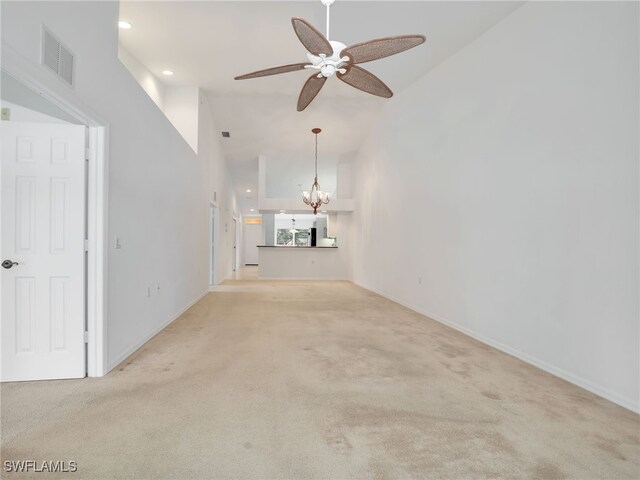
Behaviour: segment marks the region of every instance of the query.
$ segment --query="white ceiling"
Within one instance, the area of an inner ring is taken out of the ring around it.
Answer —
[[[223,149],[227,158],[243,211],[256,207],[257,173],[257,156],[261,153],[271,157],[298,155],[313,158],[312,127],[321,126],[321,153],[349,157],[358,149],[378,111],[386,100],[363,93],[334,78],[330,79],[313,103],[302,114],[296,111],[297,95],[310,72],[302,71],[269,77],[240,81],[232,80],[237,75],[274,66],[307,61],[304,48],[299,42],[291,26],[290,17],[303,17],[324,32],[325,10],[319,0],[279,1],[199,1],[121,2],[120,18],[133,23],[132,30],[121,30],[120,40],[127,49],[168,85],[196,85],[203,89],[209,99],[218,129],[231,131],[231,139],[223,139]],[[438,1],[355,1],[337,0],[331,10],[331,38],[349,44],[386,36],[404,34],[423,34],[428,37],[425,44],[401,54],[363,65],[383,80],[397,94],[516,9],[522,2]],[[171,77],[163,77],[160,72],[170,68],[175,74]],[[253,189],[252,198],[247,199],[246,188]]]

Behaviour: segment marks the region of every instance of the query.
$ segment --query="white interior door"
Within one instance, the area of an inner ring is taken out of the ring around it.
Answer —
[[[2,226],[0,250],[3,266],[0,270],[2,317],[0,324],[1,361],[0,380],[11,381],[85,377],[85,367],[84,221],[85,201],[84,169],[85,127],[77,125],[0,122],[1,159],[1,202]]]
[[[243,244],[244,261],[245,265],[258,265],[258,246],[261,242],[262,232],[262,224],[249,224],[245,223],[243,226],[243,238],[244,246]]]
[[[237,258],[237,223],[236,219],[233,219],[233,229],[232,236],[233,234],[232,262],[232,271],[236,272]]]
[[[210,268],[209,285],[216,285],[216,233],[217,225],[216,212],[216,208],[214,205],[210,205]]]

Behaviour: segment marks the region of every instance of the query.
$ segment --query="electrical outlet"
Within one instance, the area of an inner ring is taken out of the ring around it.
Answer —
[[[421,285],[422,283],[422,277],[418,277],[418,284]]]
[[[4,121],[9,121],[10,119],[10,108],[4,107],[0,109],[1,113],[0,114],[0,119]]]

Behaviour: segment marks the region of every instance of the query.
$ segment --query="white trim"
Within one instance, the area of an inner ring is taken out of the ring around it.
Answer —
[[[55,76],[43,65],[32,63],[7,44],[2,43],[1,47],[2,69],[7,73],[78,120],[90,127],[106,126],[107,122],[77,97],[76,92],[63,82],[57,81],[53,82]]]
[[[115,368],[149,341],[174,321],[184,314],[188,310],[202,299],[209,293],[209,289],[207,289],[185,307],[178,312],[148,334],[143,337],[144,338],[131,347],[127,349],[122,353],[113,361],[108,364],[108,372]]]
[[[301,281],[324,282],[329,282],[344,281],[348,282],[351,281],[347,278],[337,278],[330,277],[332,278],[318,277],[258,277],[258,280],[273,281]]]
[[[544,371],[575,385],[636,413],[640,413],[640,403],[631,399],[622,396],[604,387],[545,362],[528,354],[522,352],[453,322],[442,317],[428,312],[394,297],[355,281],[353,281],[354,284],[410,309],[429,318],[456,330],[487,345],[519,359]]]
[[[73,89],[63,82],[52,81],[53,77],[47,67],[30,62],[11,47],[2,42],[1,50],[2,62],[2,70],[18,81],[84,124],[89,128],[89,146],[90,154],[88,182],[88,232],[89,248],[88,252],[87,299],[87,325],[89,341],[87,345],[87,375],[99,377],[107,374],[106,359],[107,344],[106,325],[107,245],[108,222],[107,209],[108,187],[108,123],[80,100]]]
[[[87,229],[89,246],[88,250],[87,281],[87,326],[89,333],[89,339],[87,353],[87,374],[91,377],[99,377],[105,375],[108,371],[106,367],[107,357],[106,305],[108,238],[107,230],[108,208],[108,126],[104,127],[90,127],[89,135],[90,154],[87,191],[88,201],[88,224]]]
[[[218,276],[217,272],[218,262],[220,248],[219,247],[220,241],[219,243],[220,210],[218,204],[213,201],[209,201],[209,216],[208,220],[209,230],[209,286],[213,286],[218,284],[217,278]],[[212,232],[211,226],[212,210],[215,217],[215,221]],[[211,253],[211,243],[213,243],[215,250],[213,256]],[[214,238],[211,238],[212,234]]]
[[[239,241],[238,240],[239,235],[238,220],[237,214],[234,211],[232,214],[232,224],[236,226],[233,228],[234,238],[234,242],[231,247],[234,252],[234,258],[230,275],[233,275],[237,271],[239,267],[238,248]]]

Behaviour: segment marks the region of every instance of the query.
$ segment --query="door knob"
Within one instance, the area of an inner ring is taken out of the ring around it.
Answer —
[[[11,268],[15,265],[16,265],[20,264],[18,262],[14,262],[11,260],[7,260],[9,259],[2,261],[2,267],[6,269],[10,269]]]

